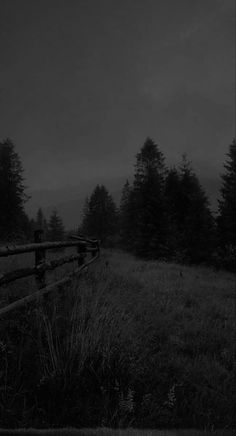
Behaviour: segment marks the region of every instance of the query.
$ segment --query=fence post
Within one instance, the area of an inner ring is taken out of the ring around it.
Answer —
[[[81,255],[79,256],[78,261],[78,266],[82,266],[84,263],[85,257],[87,255],[83,253],[86,253],[86,247],[82,246],[84,245],[78,244],[77,249],[77,253]]]
[[[35,266],[36,268],[45,262],[45,250],[40,248],[36,250],[35,251]],[[37,271],[36,276],[36,281],[38,285],[39,289],[44,287],[46,286],[45,275],[45,271]],[[42,242],[42,238],[43,230],[39,229],[41,230],[36,230],[34,233],[34,242],[36,243],[40,243]]]
[[[93,251],[92,253],[92,257],[95,257],[97,255],[98,251],[98,241],[97,240],[92,242],[92,246],[93,248],[97,248],[97,251]]]

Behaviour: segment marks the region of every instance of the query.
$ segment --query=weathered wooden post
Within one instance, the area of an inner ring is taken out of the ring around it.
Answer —
[[[92,252],[92,257],[95,257],[97,254],[99,250],[99,248],[98,241],[96,240],[92,242],[92,248],[94,248],[94,252],[93,250]],[[96,252],[95,250],[96,248],[97,250]]]
[[[79,255],[78,262],[78,266],[82,266],[84,264],[86,253],[86,246],[85,246],[82,244],[78,244],[77,248],[77,252]]]
[[[45,249],[40,248],[36,250],[35,251],[35,267],[37,268],[41,266],[45,261]],[[45,271],[39,269],[36,273],[36,283],[38,284],[38,288],[40,289],[46,286],[45,275]],[[43,230],[39,229],[34,232],[34,242],[36,243],[40,243],[42,242],[42,238]]]

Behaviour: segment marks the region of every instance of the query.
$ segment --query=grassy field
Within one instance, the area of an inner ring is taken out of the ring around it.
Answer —
[[[7,428],[35,427],[39,428],[72,426],[77,427],[102,427],[177,428],[222,429],[220,435],[232,433],[223,433],[223,429],[235,427],[235,275],[223,272],[215,272],[206,268],[137,260],[125,253],[104,251],[99,261],[89,269],[78,282],[53,294],[42,304],[35,304],[8,315],[0,321],[0,426]],[[9,293],[14,300],[16,294],[32,292],[33,283],[21,281],[21,286],[13,285],[2,293],[2,305],[6,304]],[[117,434],[164,435],[165,431],[129,430]],[[199,435],[189,430],[173,430],[165,435]],[[105,430],[91,431],[83,434],[103,435]]]
[[[0,434],[8,435],[31,436],[215,436],[235,436],[235,431],[225,430],[215,431],[214,433],[210,432],[204,432],[196,430],[171,430],[173,431],[165,430],[141,430],[133,429],[123,430],[115,429],[117,430],[109,429],[84,429],[80,430],[72,429],[48,430],[37,430],[27,429],[29,430],[4,431],[4,434],[0,429]]]

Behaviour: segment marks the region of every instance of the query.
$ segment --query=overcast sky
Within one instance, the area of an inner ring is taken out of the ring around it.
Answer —
[[[235,132],[235,0],[5,0],[0,0],[0,140],[11,137],[22,160],[28,185],[32,189],[53,189],[68,185],[77,185],[81,179],[125,176],[132,172],[136,154],[147,136],[151,136],[160,146],[170,164],[177,163],[182,153],[186,152],[199,173],[215,177],[221,169],[222,161]]]

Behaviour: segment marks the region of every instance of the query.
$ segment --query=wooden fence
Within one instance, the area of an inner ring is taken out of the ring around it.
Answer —
[[[40,230],[35,231],[34,239],[34,243],[30,244],[14,246],[9,246],[0,248],[0,257],[4,257],[32,252],[35,252],[35,265],[32,267],[23,268],[2,274],[0,273],[0,287],[19,279],[31,276],[35,276],[38,289],[39,290],[10,304],[0,309],[0,316],[7,313],[48,293],[58,287],[69,283],[74,277],[79,275],[85,268],[99,257],[100,252],[99,241],[76,236],[72,236],[73,241],[42,242],[42,231]],[[62,279],[46,285],[46,272],[54,269],[68,263],[74,262],[77,261],[78,266],[76,270],[68,274]],[[76,254],[67,255],[50,261],[46,259],[46,251],[59,249],[69,247],[76,247]],[[91,255],[90,259],[87,260],[87,254]]]

